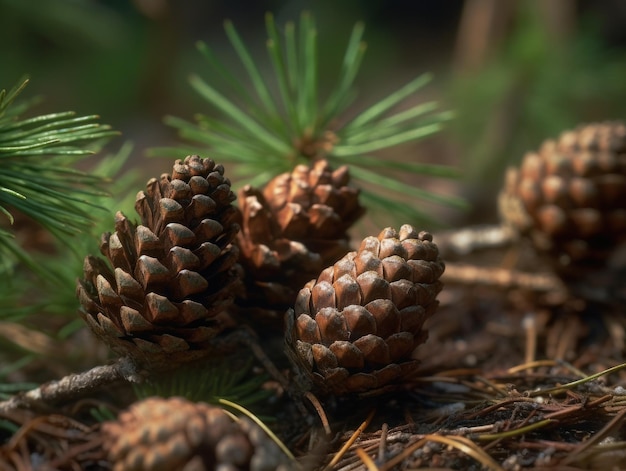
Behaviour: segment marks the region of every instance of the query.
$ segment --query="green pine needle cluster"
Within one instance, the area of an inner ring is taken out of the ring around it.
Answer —
[[[364,28],[360,22],[355,25],[348,42],[335,86],[325,98],[320,96],[318,80],[317,36],[314,19],[306,13],[301,16],[298,28],[293,22],[287,23],[282,35],[271,14],[266,15],[267,47],[273,75],[266,79],[232,23],[225,23],[225,31],[245,71],[246,81],[223,65],[208,45],[199,42],[198,48],[214,72],[212,79],[222,78],[223,88],[196,75],[190,78],[191,85],[212,108],[213,114],[198,114],[194,122],[171,116],[165,122],[177,129],[181,137],[192,142],[193,146],[152,149],[151,155],[179,156],[183,153],[198,153],[200,144],[213,159],[236,164],[232,170],[247,183],[260,186],[279,173],[289,171],[297,164],[325,157],[334,167],[349,163],[353,178],[362,190],[364,203],[372,210],[380,208],[411,221],[431,220],[415,201],[426,201],[462,208],[465,203],[458,198],[421,189],[404,178],[409,174],[446,178],[457,177],[457,171],[451,167],[416,162],[410,157],[395,160],[377,155],[383,150],[420,139],[438,132],[451,113],[438,111],[436,102],[421,103],[400,111],[396,108],[419,92],[432,78],[427,74],[417,77],[398,90],[351,118],[343,117],[356,98],[355,82],[366,48],[363,38]]]
[[[246,407],[252,407],[256,404],[264,401],[272,396],[272,392],[263,388],[263,384],[268,380],[266,375],[253,374],[251,361],[239,368],[235,368],[223,359],[184,367],[143,383],[132,385],[138,400],[153,396],[166,397],[180,396],[194,402],[201,401],[217,405],[222,398]]]
[[[59,240],[69,244],[68,237],[85,231],[93,222],[92,213],[94,204],[89,198],[102,194],[101,186],[107,181],[103,177],[75,169],[76,161],[96,152],[109,137],[119,134],[108,126],[97,122],[98,116],[77,116],[72,112],[55,113],[26,118],[21,117],[33,105],[33,100],[17,102],[16,99],[29,80],[23,80],[8,92],[3,89],[0,93],[0,212],[12,225],[14,221],[14,212],[18,212],[36,221]],[[4,224],[0,224],[0,254],[16,256],[24,261],[27,257],[12,237],[12,231]]]
[[[36,316],[44,316],[53,325],[64,325],[55,330],[54,337],[60,342],[85,324],[76,314],[77,302],[75,294],[75,279],[81,274],[84,254],[97,253],[99,236],[111,228],[114,211],[121,209],[130,214],[133,206],[135,190],[142,180],[138,171],[122,171],[134,147],[128,142],[114,153],[103,155],[99,162],[90,170],[90,177],[106,183],[106,190],[114,196],[97,191],[92,195],[85,195],[85,208],[102,208],[92,214],[93,219],[83,228],[80,237],[63,236],[61,240],[51,240],[51,251],[47,253],[38,248],[36,252],[19,244],[24,241],[12,237],[12,227],[5,217],[4,225],[7,235],[0,250],[4,250],[0,266],[0,275],[6,282],[0,284],[0,322],[17,322],[24,325],[29,324],[34,328],[45,330],[49,325],[28,321]],[[2,336],[0,346],[5,346],[5,341],[11,341],[11,337]]]
[[[81,273],[84,254],[98,251],[98,236],[110,228],[115,210],[137,184],[137,174],[133,170],[120,173],[132,150],[131,144],[124,144],[116,153],[100,155],[97,164],[89,165],[89,170],[77,170],[81,160],[100,151],[116,132],[109,126],[98,123],[98,115],[78,116],[72,112],[53,113],[31,117],[24,117],[39,100],[23,98],[21,94],[29,81],[25,79],[12,89],[0,91],[0,276],[3,281],[0,285],[0,334],[1,359],[10,364],[21,364],[15,361],[27,352],[30,358],[45,355],[52,347],[62,350],[63,340],[83,325],[76,313],[75,279]],[[0,371],[0,395],[5,386]],[[10,334],[16,329],[24,335],[16,336]],[[30,335],[45,342],[28,340]],[[105,189],[117,196],[112,199]]]
[[[24,367],[33,360],[33,355],[26,355],[10,364],[0,366],[0,400],[6,400],[16,393],[34,388],[38,384],[30,382],[5,382],[8,375]]]

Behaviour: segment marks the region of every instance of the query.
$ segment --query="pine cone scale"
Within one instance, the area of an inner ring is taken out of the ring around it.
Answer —
[[[286,308],[293,305],[299,289],[308,281],[318,275],[322,268],[337,261],[349,250],[349,240],[346,230],[365,212],[358,202],[359,190],[348,187],[349,173],[346,166],[333,171],[325,160],[314,161],[311,167],[299,164],[291,172],[276,176],[261,191],[246,185],[239,193],[240,218],[242,229],[237,238],[237,244],[241,250],[241,261],[246,273],[246,297],[241,303],[274,318],[277,325]],[[315,296],[323,296],[325,305],[334,306],[337,301],[333,286],[318,289]]]
[[[199,156],[189,156],[183,161],[176,161],[172,173],[148,180],[145,191],[137,193],[135,207],[141,219],[139,224],[133,223],[120,213],[116,214],[114,234],[104,233],[99,250],[108,260],[112,268],[99,258],[87,257],[84,266],[84,278],[77,285],[78,296],[83,307],[81,314],[93,330],[121,354],[129,354],[143,365],[156,369],[174,367],[178,362],[192,360],[208,353],[211,339],[220,333],[229,322],[223,312],[228,309],[238,289],[241,272],[236,262],[238,250],[232,244],[239,227],[234,216],[237,212],[230,204],[235,198],[228,179],[223,177],[223,167]]]
[[[318,278],[309,283],[300,291],[293,310],[287,315],[287,338],[288,352],[295,365],[299,365],[317,388],[324,392],[340,395],[381,388],[415,372],[418,363],[411,358],[412,352],[427,338],[423,326],[426,319],[435,312],[437,305],[436,297],[443,286],[438,279],[445,269],[430,234],[416,231],[406,224],[399,232],[389,228],[381,232],[378,237],[368,237],[362,242],[358,251],[349,253],[334,265],[322,271]],[[410,254],[423,255],[429,260],[407,258]]]

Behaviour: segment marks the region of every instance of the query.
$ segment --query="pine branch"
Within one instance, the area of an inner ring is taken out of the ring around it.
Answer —
[[[17,98],[29,82],[25,78],[9,91],[0,90],[0,183],[0,211],[12,225],[16,211],[25,215],[39,223],[54,236],[64,243],[71,245],[68,237],[86,231],[93,223],[93,209],[97,206],[90,199],[104,194],[102,188],[108,180],[102,176],[81,171],[71,167],[76,161],[96,153],[108,139],[119,134],[109,126],[97,123],[98,115],[77,116],[72,112],[55,113],[26,118],[21,117],[32,106],[32,101],[18,102]],[[0,229],[0,253],[10,255],[33,267],[33,261],[11,239],[11,230]]]
[[[5,360],[10,362],[27,352],[35,353],[39,358],[52,355],[58,358],[67,337],[84,325],[76,315],[77,303],[75,293],[75,280],[82,272],[84,254],[98,251],[98,236],[109,229],[115,210],[120,209],[129,212],[132,208],[139,175],[137,170],[122,170],[134,147],[127,143],[114,153],[104,154],[90,172],[91,176],[102,181],[113,180],[106,187],[115,197],[99,192],[84,197],[94,207],[106,208],[101,211],[89,211],[95,220],[89,223],[86,236],[76,237],[63,236],[63,240],[56,239],[44,228],[21,213],[10,227],[7,219],[0,215],[0,227],[6,226],[4,244],[0,243],[0,278],[6,281],[0,284],[0,320],[23,330],[23,335],[16,336],[7,332],[0,337],[0,347],[6,354]],[[59,349],[44,349],[41,343],[32,341],[44,336]],[[43,325],[38,319],[48,319]],[[71,369],[71,361],[66,366]]]
[[[243,73],[238,73],[225,67],[208,45],[199,42],[198,49],[214,71],[210,81],[196,75],[191,75],[190,84],[209,106],[213,116],[206,114],[197,115],[194,122],[171,116],[166,117],[165,122],[178,130],[180,137],[206,149],[206,154],[221,161],[239,163],[235,167],[246,184],[261,186],[278,173],[290,171],[295,164],[325,158],[335,167],[348,163],[352,170],[353,179],[372,209],[382,209],[409,220],[433,221],[415,202],[425,200],[459,208],[465,208],[465,202],[459,198],[416,188],[415,183],[403,183],[407,175],[426,175],[444,178],[456,178],[459,172],[448,166],[417,163],[410,158],[396,160],[379,156],[383,150],[420,140],[438,132],[452,116],[450,112],[439,112],[435,102],[421,103],[404,110],[396,109],[420,91],[431,79],[429,73],[419,76],[388,96],[349,119],[343,117],[356,98],[355,83],[366,49],[363,39],[364,25],[358,22],[354,27],[348,41],[335,85],[326,98],[319,93],[317,32],[313,16],[303,13],[298,25],[289,21],[281,32],[270,13],[266,16],[267,50],[273,74],[265,78],[258,67],[260,59],[251,54],[231,22],[225,24],[226,33],[243,69]],[[174,148],[157,148],[150,151],[150,155],[179,156],[187,146]]]

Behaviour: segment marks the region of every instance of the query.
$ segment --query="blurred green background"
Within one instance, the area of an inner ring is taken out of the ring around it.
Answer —
[[[36,112],[74,110],[81,114],[96,113],[135,143],[132,160],[139,168],[166,170],[170,164],[145,158],[145,149],[177,143],[176,133],[161,122],[165,114],[189,118],[204,106],[188,85],[187,78],[193,72],[202,74],[207,67],[194,47],[197,40],[203,40],[221,53],[225,62],[236,59],[223,31],[223,21],[230,18],[253,50],[265,61],[264,12],[273,12],[279,24],[297,19],[303,9],[315,13],[318,27],[322,85],[335,76],[350,30],[356,21],[365,21],[368,49],[358,82],[361,102],[373,103],[421,73],[433,71],[436,79],[424,92],[423,100],[439,99],[442,109],[455,109],[457,116],[439,136],[395,150],[419,160],[460,166],[465,177],[459,182],[416,180],[416,184],[467,197],[472,207],[467,213],[440,208],[442,221],[452,225],[496,221],[495,198],[505,166],[520,160],[524,152],[538,147],[541,141],[581,122],[624,118],[626,99],[626,1],[525,0],[393,0],[289,1],[116,0],[0,0],[0,88],[10,88],[25,72],[32,78],[26,94],[42,94],[46,99]]]

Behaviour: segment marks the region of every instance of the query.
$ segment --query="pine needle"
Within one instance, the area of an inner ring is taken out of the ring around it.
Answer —
[[[324,471],[330,471],[340,460],[350,448],[352,445],[358,438],[364,430],[368,427],[376,412],[376,409],[372,409],[367,417],[363,423],[359,426],[348,440],[344,444],[339,451],[335,454],[333,458],[330,462],[324,469]]]
[[[38,222],[61,242],[71,246],[69,236],[88,232],[94,222],[92,210],[97,207],[89,198],[103,194],[100,187],[108,183],[106,178],[67,167],[85,156],[92,155],[101,148],[104,142],[118,133],[109,126],[97,123],[98,115],[77,116],[72,111],[48,114],[22,119],[22,114],[28,110],[33,101],[20,103],[16,100],[28,83],[28,79],[23,79],[8,92],[0,91],[0,159],[2,163],[0,171],[0,212],[8,217],[10,224],[14,223],[13,212],[20,212]],[[26,260],[25,252],[8,240],[9,231],[0,231],[0,251],[10,253],[14,258]]]
[[[287,447],[267,426],[264,422],[251,412],[240,405],[228,400],[224,399],[219,399],[218,403],[232,408],[245,415],[258,425],[279,447],[288,458],[294,462],[295,462],[295,458],[291,452]]]
[[[260,186],[279,173],[290,171],[297,163],[307,163],[324,158],[334,167],[349,164],[357,185],[361,186],[364,197],[369,196],[370,211],[431,225],[433,221],[416,202],[422,200],[461,209],[467,208],[462,199],[419,188],[414,182],[403,183],[407,175],[425,175],[442,178],[455,178],[459,175],[452,167],[414,162],[411,158],[384,158],[377,154],[390,148],[421,140],[440,131],[444,123],[453,117],[450,112],[437,112],[437,103],[427,102],[400,109],[402,104],[415,96],[433,77],[429,74],[422,74],[349,119],[343,117],[356,95],[355,84],[366,48],[363,40],[364,24],[356,23],[350,34],[334,86],[325,98],[321,96],[318,76],[319,66],[316,22],[312,15],[304,12],[298,23],[289,21],[280,29],[271,14],[266,15],[267,51],[271,66],[267,75],[262,73],[261,59],[252,55],[234,25],[228,20],[224,26],[227,37],[243,69],[243,73],[232,70],[222,64],[217,55],[207,44],[199,43],[198,48],[214,73],[206,79],[194,74],[190,79],[190,84],[209,106],[209,110],[197,115],[194,122],[168,116],[164,121],[177,129],[180,137],[198,145],[214,158],[226,162],[240,163],[240,178],[249,178],[242,183]],[[155,148],[148,155],[172,156],[173,151],[180,155],[190,146],[184,144],[177,150],[170,148]],[[220,79],[225,83],[221,87],[215,79]]]
[[[356,450],[357,457],[358,456],[369,471],[379,471],[379,469],[372,459],[371,458],[362,448],[358,447]]]
[[[389,471],[395,466],[399,464],[416,450],[420,448],[430,441],[440,443],[455,448],[479,462],[483,466],[488,469],[495,471],[504,471],[490,456],[470,440],[464,437],[456,436],[444,436],[433,434],[425,435],[425,436],[412,445],[408,447],[401,453],[380,467],[380,471]]]
[[[529,397],[535,397],[547,394],[556,394],[561,393],[601,377],[626,368],[626,363],[622,363],[622,364],[609,368],[595,374],[587,376],[578,380],[572,381],[572,382],[550,388],[531,391],[528,394]]]

